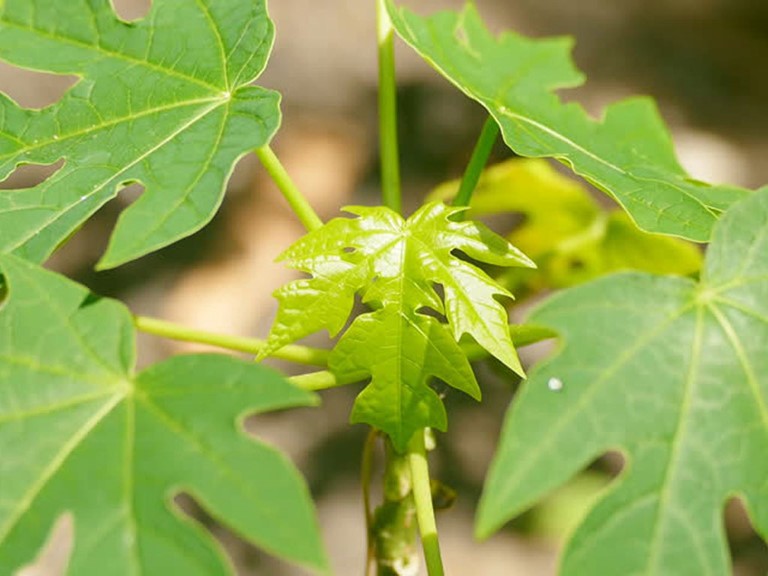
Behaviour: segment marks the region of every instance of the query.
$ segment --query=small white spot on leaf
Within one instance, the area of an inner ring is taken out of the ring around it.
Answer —
[[[551,391],[558,392],[562,390],[564,386],[563,382],[559,378],[553,377],[548,380],[547,386]]]

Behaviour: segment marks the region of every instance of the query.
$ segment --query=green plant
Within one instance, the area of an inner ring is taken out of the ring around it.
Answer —
[[[562,104],[553,90],[581,83],[566,40],[530,40],[511,34],[490,36],[473,7],[422,18],[387,0],[378,0],[383,207],[345,209],[350,216],[321,223],[268,146],[280,122],[279,95],[251,84],[266,66],[274,35],[264,0],[162,0],[140,22],[120,22],[107,0],[0,0],[0,59],[17,66],[80,77],[59,103],[40,110],[26,110],[0,96],[0,179],[24,164],[65,164],[39,186],[0,192],[0,574],[9,574],[32,559],[58,516],[72,514],[76,538],[69,566],[70,574],[226,574],[231,571],[211,537],[175,510],[169,499],[182,489],[242,537],[271,553],[324,574],[329,571],[310,497],[299,473],[280,453],[242,434],[242,415],[317,403],[314,391],[366,381],[350,419],[373,427],[365,460],[377,438],[387,438],[384,502],[368,519],[372,563],[380,574],[402,574],[414,562],[415,517],[430,576],[443,574],[427,462],[432,429],[446,430],[448,418],[433,377],[477,399],[482,395],[469,362],[491,355],[503,364],[509,378],[525,375],[514,348],[558,335],[562,348],[534,369],[512,405],[479,510],[476,532],[485,537],[610,449],[622,450],[629,468],[593,506],[566,546],[563,574],[727,574],[730,568],[720,512],[728,497],[740,496],[758,533],[768,537],[768,325],[768,188],[757,192],[693,181],[678,164],[667,132],[651,100],[636,99],[614,104],[598,122],[574,104]],[[99,268],[119,266],[195,232],[213,218],[236,160],[254,150],[310,233],[282,255],[290,266],[308,275],[278,290],[279,313],[267,342],[205,334],[151,319],[133,318],[122,304],[96,296],[40,265],[121,188],[140,181],[146,192],[121,215]],[[463,180],[435,191],[434,198],[407,219],[400,215],[393,42],[395,33],[490,114]],[[218,355],[179,356],[135,374],[134,329],[320,366],[321,370],[289,379],[261,366]],[[606,215],[576,185],[561,181],[537,160],[483,170],[498,132],[520,156],[557,159],[616,200],[622,210]],[[645,270],[608,276],[554,295],[518,326],[508,325],[509,287],[524,293],[574,284],[629,267]],[[468,217],[486,211],[524,212],[530,219],[507,239]],[[291,343],[323,328],[340,338],[330,353]],[[700,279],[651,274],[696,275],[700,265],[698,252],[679,238],[710,243]],[[346,328],[357,295],[367,307]],[[487,266],[510,268],[494,280]]]

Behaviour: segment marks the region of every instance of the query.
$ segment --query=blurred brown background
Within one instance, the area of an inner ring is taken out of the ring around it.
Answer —
[[[768,80],[764,63],[768,57],[768,2],[761,0],[475,0],[479,10],[494,31],[510,28],[533,36],[568,34],[576,37],[575,61],[590,77],[587,86],[563,95],[580,100],[595,115],[612,100],[641,92],[655,96],[674,133],[682,161],[697,178],[756,187],[768,182]],[[92,270],[118,212],[141,191],[128,189],[86,226],[50,264],[102,294],[121,298],[136,313],[161,317],[208,330],[263,337],[275,312],[271,292],[293,276],[273,259],[303,230],[253,157],[239,165],[223,208],[210,226],[192,238],[120,269],[97,274]],[[324,219],[332,217],[343,204],[377,202],[376,68],[374,0],[272,0],[270,10],[277,27],[277,39],[270,67],[258,83],[284,93],[284,121],[273,148]],[[533,515],[483,544],[472,541],[472,514],[511,388],[491,365],[480,365],[481,377],[491,381],[482,407],[449,395],[450,432],[440,437],[433,470],[460,491],[458,505],[438,518],[449,575],[554,575],[559,529],[536,528],[560,520]],[[323,408],[260,418],[249,424],[253,431],[288,451],[306,475],[317,500],[327,543],[337,575],[361,574],[364,555],[364,529],[358,482],[359,458],[365,430],[345,424],[356,389],[325,393]],[[400,45],[398,53],[401,147],[406,206],[413,208],[432,186],[461,173],[483,121],[483,113]],[[0,88],[27,106],[40,107],[56,100],[72,81],[0,65]],[[737,574],[765,574],[768,569],[768,550],[753,535],[737,505],[728,511]],[[242,574],[294,575],[304,573],[262,555],[211,524],[231,552]],[[192,349],[141,335],[139,345],[142,365],[172,353]],[[67,545],[66,521],[51,554],[26,574],[56,574]],[[113,0],[123,18],[139,18],[149,6],[148,0]],[[463,4],[457,0],[412,0],[409,4],[423,13]],[[43,169],[23,169],[2,186],[28,185],[46,174]],[[597,468],[615,472],[621,464],[610,458]],[[499,147],[497,159],[510,156]]]

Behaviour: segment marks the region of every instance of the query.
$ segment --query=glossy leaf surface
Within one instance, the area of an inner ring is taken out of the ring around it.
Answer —
[[[442,75],[469,96],[484,106],[498,123],[508,146],[521,156],[554,158],[570,166],[574,171],[617,200],[643,230],[680,236],[696,241],[707,241],[719,213],[747,192],[729,187],[714,187],[691,179],[678,163],[668,132],[653,102],[639,97],[609,106],[601,120],[593,120],[578,104],[561,102],[555,90],[581,85],[583,77],[571,61],[572,40],[565,38],[529,39],[508,32],[496,38],[487,29],[473,4],[468,3],[462,12],[445,11],[426,17],[421,17],[387,0],[388,9],[397,33]]]
[[[59,102],[41,110],[25,110],[0,93],[0,181],[8,177],[19,164],[52,164],[62,159],[65,163],[53,176],[34,188],[0,192],[0,251],[12,252],[34,262],[42,262],[89,217],[128,183],[139,182],[145,186],[145,193],[121,215],[100,267],[112,267],[167,245],[200,229],[211,219],[222,200],[224,188],[236,161],[247,152],[268,142],[279,123],[278,93],[249,85],[263,70],[273,42],[273,26],[267,15],[265,0],[166,0],[154,3],[145,20],[128,23],[118,20],[108,0],[6,0],[0,4],[0,59],[20,67],[81,77]]]
[[[512,296],[475,265],[457,256],[456,250],[477,261],[502,266],[533,266],[524,254],[480,223],[451,221],[451,216],[463,210],[435,202],[425,205],[407,220],[387,208],[347,207],[354,218],[337,218],[295,243],[282,257],[292,267],[312,276],[290,283],[275,293],[280,305],[264,356],[290,342],[325,328],[334,337],[349,319],[357,293],[374,311],[357,316],[332,352],[330,369],[345,381],[372,376],[371,384],[357,397],[351,421],[368,423],[390,435],[396,446],[402,450],[414,431],[427,426],[446,429],[445,410],[437,394],[426,383],[432,375],[478,399],[480,393],[468,362],[458,343],[465,333],[512,370],[523,372],[511,339],[506,310],[496,298]],[[435,316],[445,315],[445,324]],[[439,295],[436,286],[440,285],[443,295]]]
[[[508,414],[497,454],[488,479],[478,518],[478,532],[486,536],[608,450],[621,450],[628,458],[623,472],[589,513],[565,550],[562,574],[724,575],[732,573],[723,522],[724,503],[732,496],[741,497],[758,533],[768,538],[768,354],[768,188],[730,209],[716,227],[700,284],[681,278],[638,274],[617,275],[555,295],[533,313],[530,320],[553,328],[562,336],[562,348],[556,356],[537,367]]]
[[[249,541],[274,554],[320,571],[326,568],[313,507],[303,480],[290,462],[276,450],[244,435],[241,420],[244,415],[315,403],[312,395],[296,388],[267,368],[218,355],[179,356],[134,375],[134,335],[129,312],[115,301],[94,298],[84,288],[15,257],[0,255],[0,267],[9,291],[0,313],[0,574],[6,575],[32,560],[58,517],[68,512],[74,519],[74,545],[67,574],[141,575],[178,574],[207,576],[231,574],[231,569],[211,536],[178,509],[172,497],[184,490],[217,519]]]

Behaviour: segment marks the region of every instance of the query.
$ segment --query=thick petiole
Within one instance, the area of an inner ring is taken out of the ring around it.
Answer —
[[[377,7],[379,77],[379,127],[382,193],[383,203],[391,209],[399,213],[402,206],[400,179],[397,125],[396,84],[395,72],[394,31],[385,4],[384,0],[376,0]]]
[[[499,129],[498,125],[493,117],[489,116],[486,120],[462,179],[459,191],[453,201],[453,206],[469,206],[472,195],[478,183],[490,155],[499,133]]]
[[[432,499],[431,485],[430,481],[425,443],[425,434],[423,430],[415,434],[409,445],[409,459],[411,472],[413,493],[416,507],[418,524],[427,570],[429,576],[443,576],[444,574]]]
[[[175,340],[210,345],[224,349],[256,355],[263,349],[266,343],[264,340],[247,338],[218,334],[194,329],[167,321],[137,315],[134,319],[134,324],[139,331]],[[270,357],[305,365],[327,366],[329,351],[297,345],[288,345],[270,354]]]
[[[256,154],[282,193],[297,216],[308,231],[312,231],[324,226],[322,221],[307,200],[301,193],[269,145],[256,149]]]

